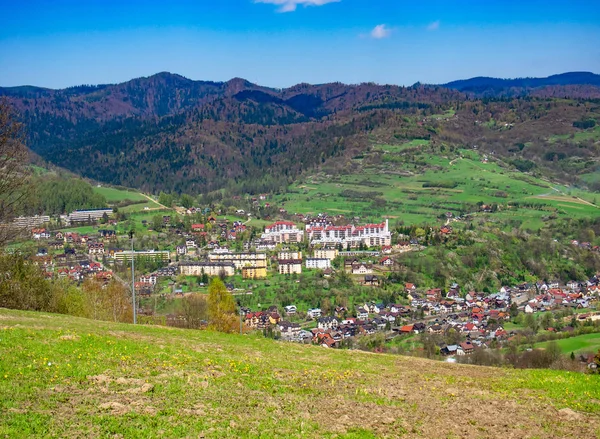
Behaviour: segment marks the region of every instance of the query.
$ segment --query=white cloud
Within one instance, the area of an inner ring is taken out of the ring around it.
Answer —
[[[386,38],[390,36],[392,32],[385,24],[381,24],[374,27],[370,34],[371,37],[375,39],[379,39]]]
[[[431,23],[427,26],[427,30],[432,31],[438,30],[440,26],[440,21],[438,20]]]
[[[278,12],[292,12],[296,10],[299,5],[305,6],[322,6],[329,3],[339,2],[342,0],[254,0],[255,3],[260,3],[271,4],[279,6]]]

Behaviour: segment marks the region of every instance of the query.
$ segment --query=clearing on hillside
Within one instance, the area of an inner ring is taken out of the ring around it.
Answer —
[[[107,323],[56,315],[0,310],[0,437],[21,438],[44,437],[115,437],[138,438],[190,437],[223,438],[244,437],[285,438],[417,438],[475,437],[480,438],[565,438],[596,437],[600,432],[600,376],[545,370],[514,370],[458,365],[407,357],[338,350],[277,342],[252,335],[240,336],[208,332]]]

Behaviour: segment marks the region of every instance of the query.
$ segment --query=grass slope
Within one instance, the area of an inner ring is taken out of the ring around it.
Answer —
[[[0,310],[0,436],[15,438],[48,437],[121,437],[134,438],[209,437],[214,438],[251,437],[322,438],[425,437],[432,438],[485,437],[534,438],[593,437],[600,434],[600,377],[545,370],[508,370],[457,365],[412,358],[285,344],[257,337],[105,323],[62,316]]]
[[[515,220],[524,228],[536,230],[543,226],[545,218],[553,214],[560,218],[583,218],[600,215],[600,209],[596,206],[597,198],[591,193],[558,185],[506,167],[494,160],[484,161],[484,156],[474,151],[465,149],[442,153],[431,150],[428,141],[415,140],[403,144],[393,145],[377,145],[362,155],[354,158],[348,169],[338,175],[319,174],[307,177],[290,187],[285,195],[280,196],[279,200],[289,212],[299,212],[356,215],[375,220],[384,217],[401,220],[408,224],[419,224],[425,222],[444,222],[438,218],[448,211],[455,213],[463,209],[472,210],[475,203],[494,204],[512,204],[516,203],[535,204],[536,207],[513,206],[488,216],[500,220]],[[376,196],[386,201],[384,205],[372,204]]]
[[[572,352],[577,353],[593,353],[600,350],[600,334],[594,333],[596,334],[586,334],[566,339],[558,340],[556,342],[564,354],[569,354]],[[549,342],[537,343],[536,347],[545,348]]]

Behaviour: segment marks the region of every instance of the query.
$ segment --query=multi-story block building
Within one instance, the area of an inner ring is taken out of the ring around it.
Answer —
[[[304,231],[297,228],[295,224],[289,221],[278,221],[266,227],[265,232],[261,235],[261,239],[276,243],[298,243],[303,241],[304,237]]]
[[[331,225],[325,226],[313,226],[307,225],[306,229],[307,235],[311,245],[334,246],[340,245],[345,248],[349,247],[354,248],[359,247],[361,243],[369,247],[378,246],[386,246],[391,245],[391,233],[389,230],[388,219],[380,224],[369,224],[362,226],[349,225],[341,226],[335,226]]]

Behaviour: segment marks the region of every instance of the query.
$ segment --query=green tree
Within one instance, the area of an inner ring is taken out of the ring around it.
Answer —
[[[186,194],[182,194],[180,198],[181,205],[186,208],[189,208],[193,206],[194,202],[194,198],[190,195]]]
[[[152,217],[152,223],[151,221],[152,227],[152,229],[156,231],[160,231],[162,229],[163,225],[163,219],[161,215],[156,215]]]
[[[213,278],[209,284],[208,293],[208,311],[210,328],[222,332],[234,332],[236,328],[235,304],[232,296],[227,290],[222,280],[218,278]]]
[[[0,103],[0,224],[10,223],[22,206],[26,195],[27,182],[24,165],[27,161],[28,153],[24,143],[24,132],[18,116],[7,98],[1,98]],[[9,240],[15,237],[15,230],[8,227],[0,227],[0,248]]]

